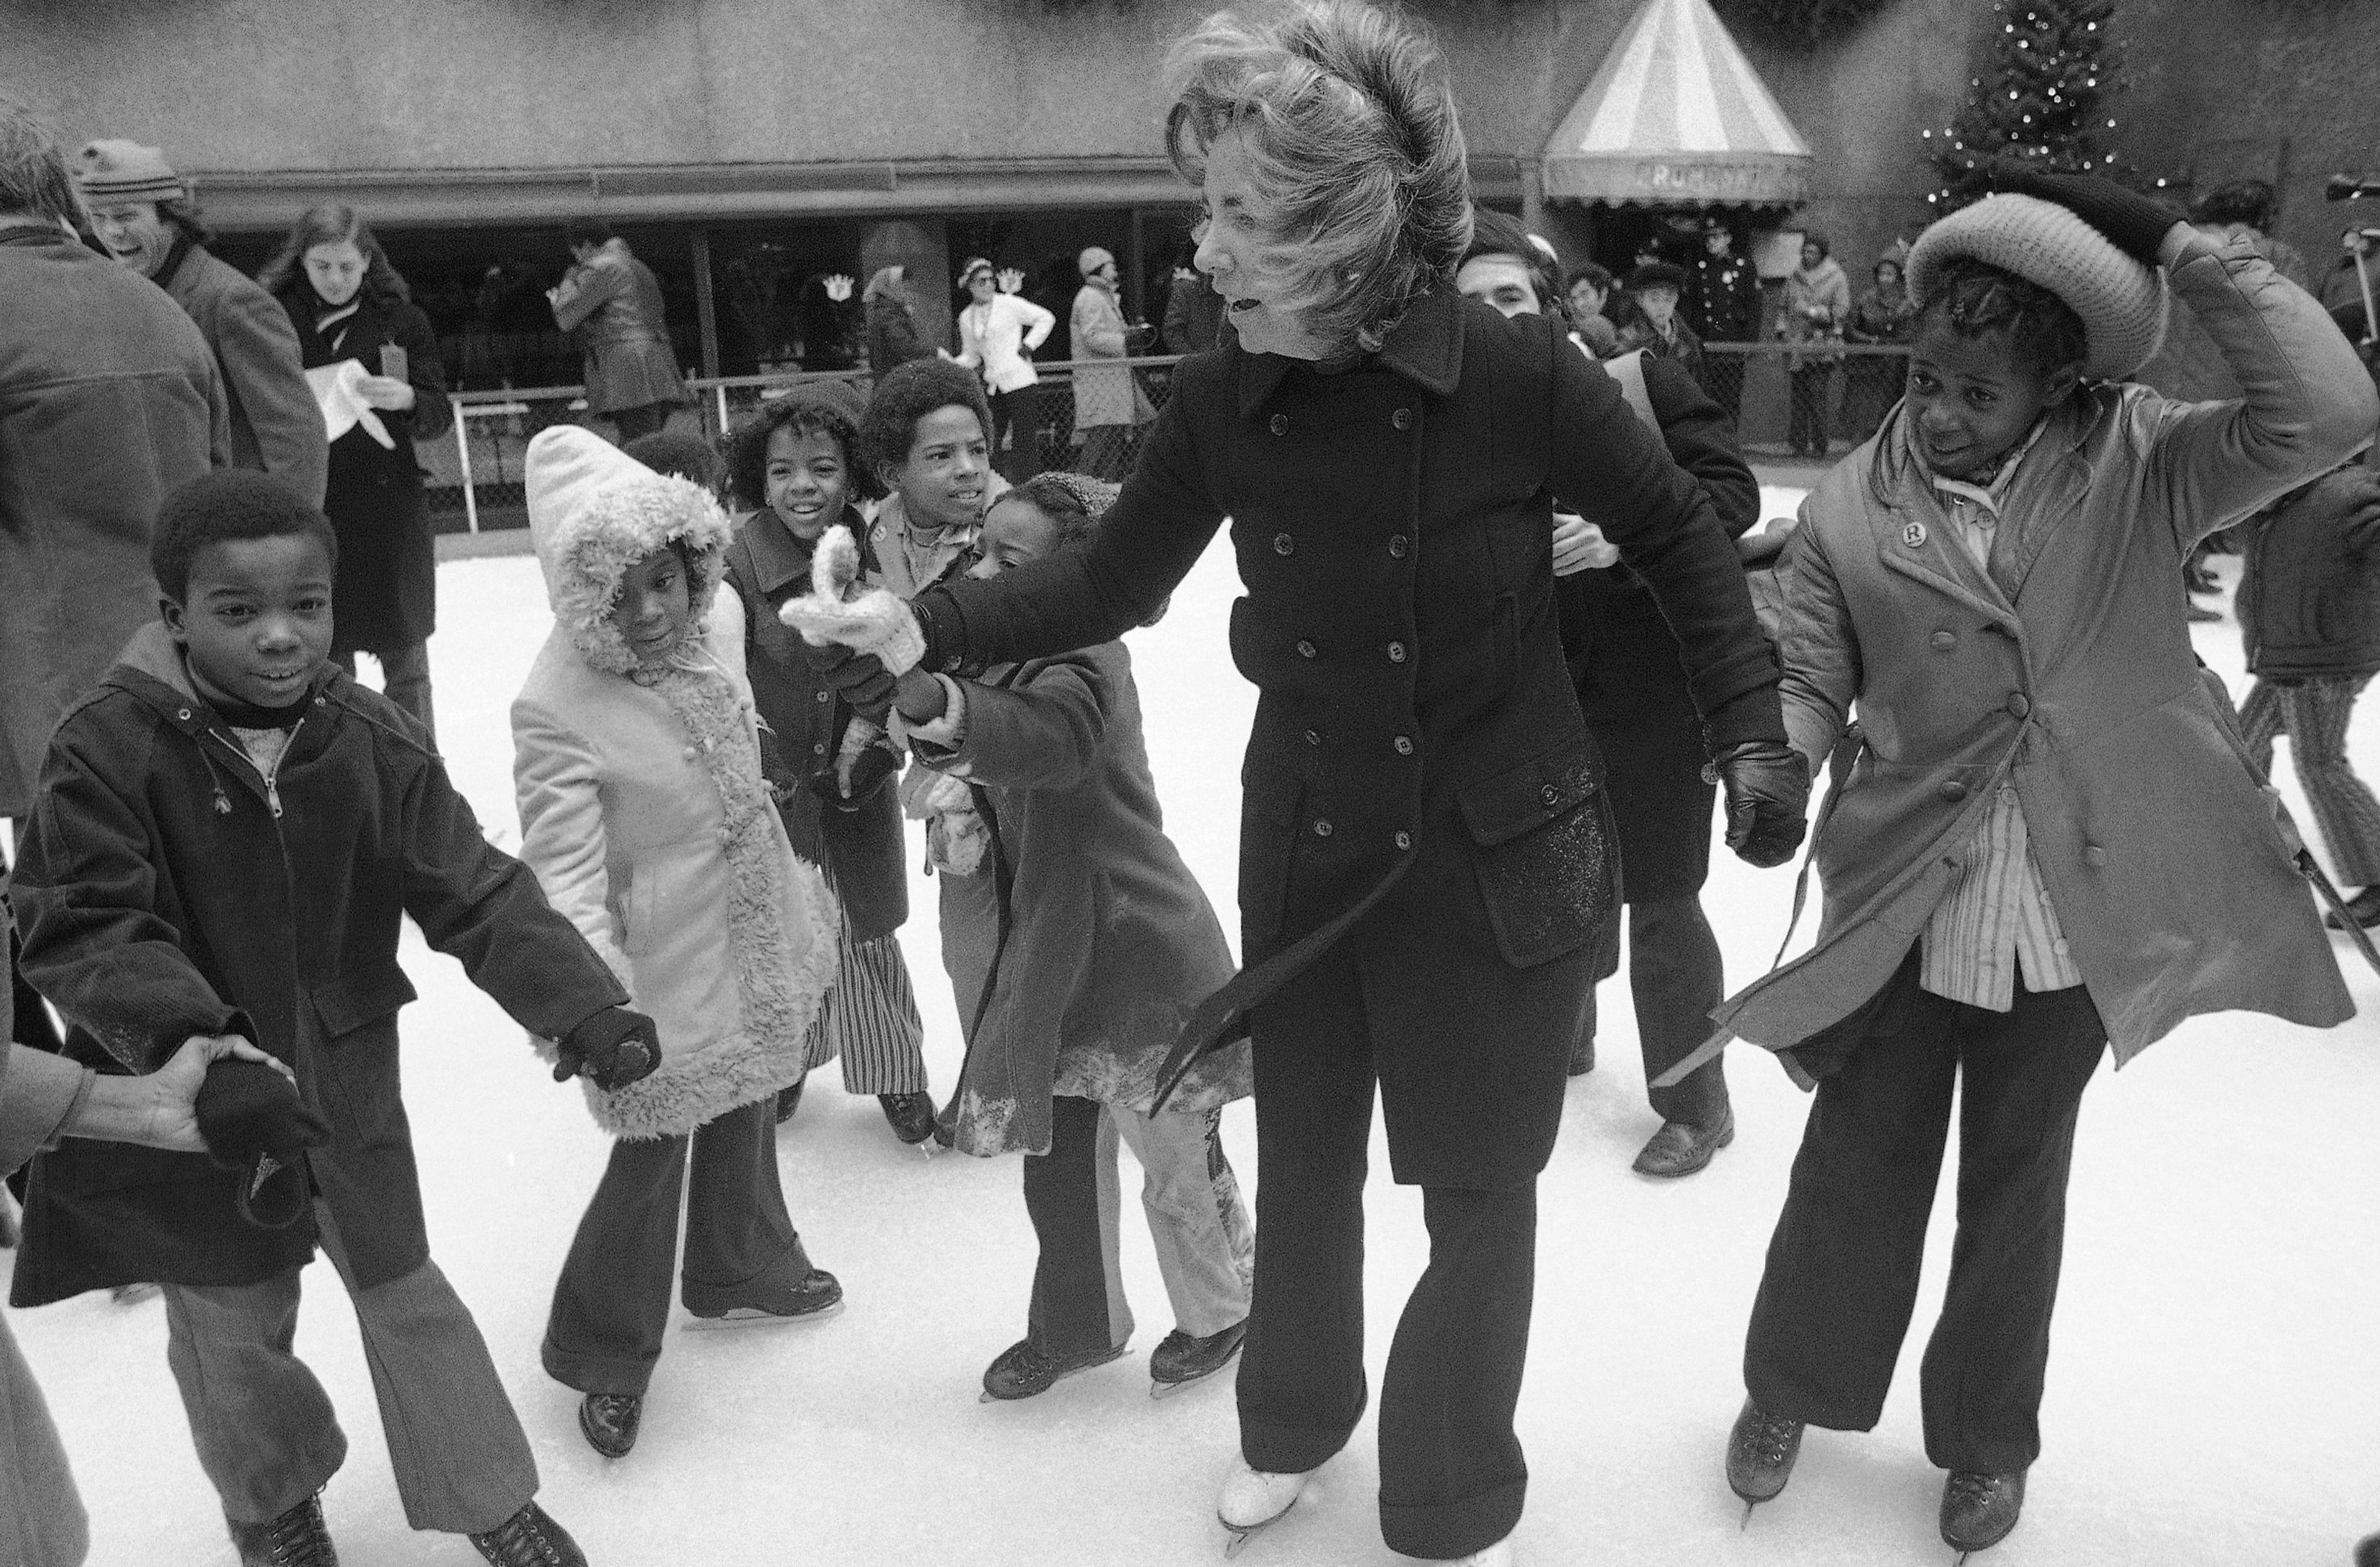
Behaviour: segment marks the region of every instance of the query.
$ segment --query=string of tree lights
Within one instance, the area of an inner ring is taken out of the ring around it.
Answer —
[[[1985,74],[1973,77],[1967,101],[1948,128],[1923,131],[1925,155],[1942,182],[1927,199],[1937,215],[1955,210],[1985,194],[1985,171],[1994,160],[2012,160],[2050,172],[2093,172],[2139,185],[2141,178],[2110,148],[2118,121],[2107,109],[2120,91],[2121,52],[2110,30],[2115,0],[1998,0],[1991,66]]]

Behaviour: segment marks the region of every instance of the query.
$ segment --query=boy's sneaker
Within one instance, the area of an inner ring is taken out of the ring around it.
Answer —
[[[532,1500],[497,1528],[466,1537],[485,1561],[496,1567],[587,1567],[587,1560],[568,1534]]]
[[[773,1286],[754,1296],[727,1305],[696,1304],[690,1297],[686,1304],[691,1314],[701,1319],[717,1322],[748,1322],[823,1317],[843,1304],[843,1292],[835,1275],[813,1267],[794,1284]]]
[[[935,1134],[937,1111],[929,1092],[921,1092],[878,1095],[887,1120],[898,1139],[905,1144],[919,1144]]]
[[[243,1567],[337,1567],[337,1556],[326,1527],[318,1493],[266,1523],[249,1523],[225,1519]]]
[[[583,1398],[578,1418],[582,1433],[594,1450],[608,1459],[625,1457],[635,1444],[640,1426],[642,1396],[589,1393]]]
[[[1170,1332],[1150,1355],[1149,1375],[1160,1391],[1196,1381],[1220,1371],[1239,1354],[1245,1341],[1246,1323],[1245,1318],[1206,1337],[1197,1339],[1178,1328]]]
[[[1046,1356],[1035,1349],[1029,1337],[1011,1346],[993,1361],[982,1378],[985,1401],[1014,1401],[1042,1394],[1062,1378],[1113,1361],[1124,1354],[1127,1344],[1098,1349],[1072,1356]]]

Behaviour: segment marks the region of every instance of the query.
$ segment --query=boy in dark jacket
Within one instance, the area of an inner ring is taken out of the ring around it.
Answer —
[[[2360,887],[2347,909],[2365,928],[2380,924],[2380,802],[2354,771],[2344,745],[2356,700],[2380,665],[2380,477],[2359,459],[2293,492],[2245,527],[2245,565],[2235,603],[2253,685],[2240,710],[2242,733],[2259,771],[2270,773],[2274,740],[2285,732],[2290,740],[2293,761],[2341,885]]]
[[[34,1161],[13,1300],[24,1306],[136,1280],[165,1286],[169,1362],[244,1564],[334,1562],[318,1496],[346,1446],[322,1386],[292,1352],[301,1269],[320,1242],[349,1290],[370,1363],[397,1484],[414,1527],[466,1533],[486,1560],[510,1567],[584,1563],[568,1537],[531,1500],[538,1480],[528,1445],[469,1314],[431,1258],[399,1082],[395,1012],[416,994],[394,957],[404,915],[532,1032],[560,1040],[558,1077],[578,1070],[607,1087],[635,1080],[659,1062],[655,1033],[573,927],[548,908],[530,873],[489,845],[417,723],[329,663],[336,537],[321,513],[263,475],[218,470],[167,497],[152,544],[163,623],[140,631],[100,688],[69,711],[52,743],[13,892],[25,933],[24,972],[72,1024],[67,1053],[103,1072],[152,1072],[189,1039],[243,1035],[295,1070],[295,1093],[264,1065],[218,1062],[198,1108],[213,1158],[70,1141]]]

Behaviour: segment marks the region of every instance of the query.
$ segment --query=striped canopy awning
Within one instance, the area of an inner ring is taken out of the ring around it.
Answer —
[[[1706,0],[1645,0],[1546,148],[1543,171],[1546,196],[1613,203],[1773,205],[1807,200],[1811,152]]]

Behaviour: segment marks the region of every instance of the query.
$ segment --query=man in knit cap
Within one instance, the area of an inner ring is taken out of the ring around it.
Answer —
[[[75,162],[75,177],[100,242],[117,261],[162,286],[198,325],[218,364],[229,403],[233,465],[266,473],[288,484],[309,504],[321,505],[327,478],[328,448],[324,421],[305,379],[297,334],[285,310],[262,287],[208,252],[208,232],[187,187],[159,149],[120,139],[85,143]]]

